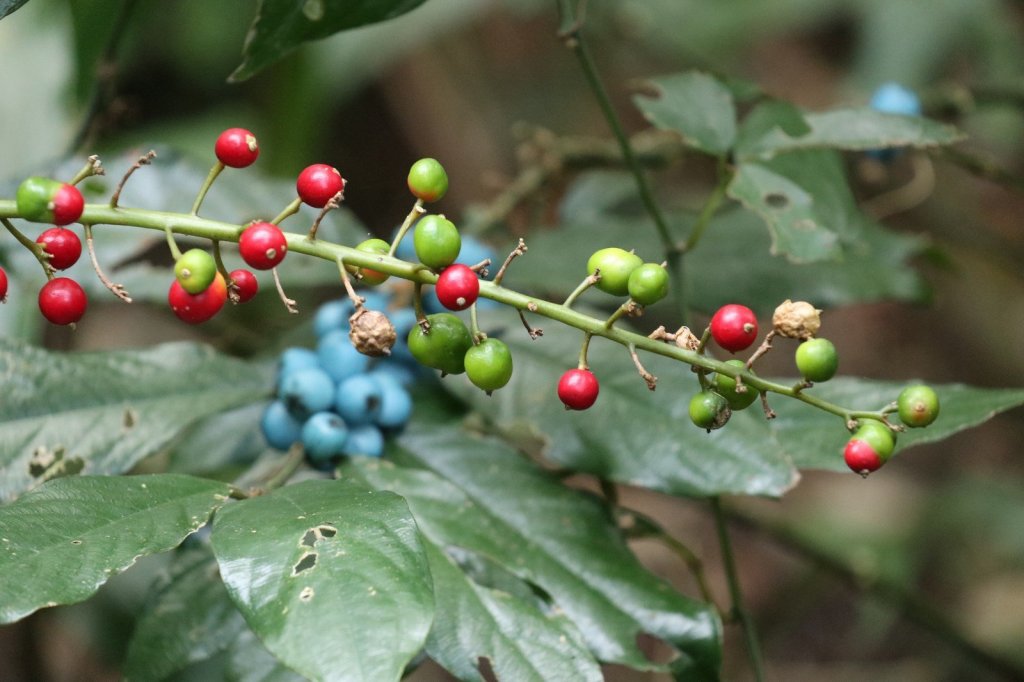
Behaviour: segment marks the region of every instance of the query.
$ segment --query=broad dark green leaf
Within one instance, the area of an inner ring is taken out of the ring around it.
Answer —
[[[18,9],[27,3],[29,0],[0,0],[0,20]]]
[[[193,547],[183,551],[175,557],[168,576],[157,586],[137,620],[123,667],[123,674],[127,680],[162,680],[194,663],[205,660],[227,649],[247,627],[241,615],[229,597],[220,576],[217,564],[207,547]]]
[[[4,377],[3,411],[0,415],[0,499],[9,499],[49,478],[75,473],[100,474],[121,474],[145,457],[163,449],[186,428],[208,414],[257,401],[271,390],[272,379],[266,367],[229,358],[210,348],[192,343],[172,343],[137,351],[58,353],[0,339],[0,376]]]
[[[729,88],[711,75],[699,72],[688,72],[651,80],[650,86],[658,93],[656,97],[641,95],[634,97],[634,101],[652,124],[659,128],[679,132],[687,145],[714,156],[724,157],[729,151],[736,136],[736,111],[732,93]]]
[[[271,654],[251,630],[246,628],[229,649],[226,676],[227,682],[303,682],[307,679],[286,667]]]
[[[411,11],[423,4],[426,0],[347,0],[343,2],[333,2],[329,0],[260,0],[256,16],[245,44],[242,63],[231,76],[231,81],[243,81],[278,60],[305,42],[325,38],[337,32],[391,19]]]
[[[605,509],[590,496],[567,487],[501,442],[461,432],[451,422],[444,424],[416,425],[400,437],[401,456],[428,470],[399,468],[390,463],[354,461],[341,473],[356,472],[373,486],[394,491],[406,498],[424,535],[440,547],[456,546],[483,556],[550,595],[553,610],[568,615],[597,659],[625,664],[640,669],[656,669],[638,648],[636,638],[642,631],[653,634],[675,646],[680,653],[679,665],[702,679],[716,679],[720,656],[720,626],[713,609],[680,595],[648,572],[631,553]],[[450,632],[442,636],[448,641],[456,635]],[[442,619],[437,627],[450,623]]]
[[[129,568],[139,557],[169,550],[208,521],[209,515],[226,501],[229,487],[224,483],[173,474],[124,477],[85,476],[55,479],[0,509],[0,622],[13,622],[43,607],[75,603],[88,598],[113,575]]]
[[[217,515],[212,536],[213,546],[229,593],[251,627],[270,651],[283,663],[310,678],[378,681],[399,680],[404,667],[425,643],[434,611],[429,569],[415,523],[404,500],[390,493],[372,492],[343,481],[311,480],[285,487],[270,494],[230,505]]]
[[[169,453],[168,471],[198,475],[210,475],[231,466],[247,465],[255,460],[261,453],[270,449],[261,434],[259,424],[267,403],[260,401],[240,408],[211,415],[187,431],[180,440],[176,441]]]

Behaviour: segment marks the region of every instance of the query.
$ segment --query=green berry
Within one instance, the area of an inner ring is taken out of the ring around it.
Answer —
[[[759,391],[755,388],[744,383],[746,390],[741,393],[736,391],[736,379],[723,374],[716,374],[713,380],[713,385],[716,392],[726,399],[731,409],[736,411],[745,409],[758,399]],[[726,364],[736,367],[741,370],[746,368],[745,362],[738,359],[726,360]],[[750,374],[754,374],[751,369]]]
[[[896,439],[894,431],[884,424],[876,420],[862,420],[850,440],[861,440],[867,442],[883,462],[887,461],[894,450]]]
[[[386,273],[366,268],[351,267],[347,267],[348,271],[361,275],[361,282],[370,285],[379,285],[388,279],[390,275]],[[390,244],[384,240],[377,238],[372,238],[364,241],[356,246],[356,250],[367,253],[381,255],[387,255],[390,250]]]
[[[34,176],[25,179],[19,186],[16,193],[16,204],[18,212],[24,219],[35,222],[51,222],[53,217],[51,202],[62,183],[49,178]]]
[[[902,390],[897,401],[899,419],[908,427],[922,427],[930,425],[939,415],[940,408],[939,399],[934,389],[926,385],[913,385]]]
[[[618,296],[626,296],[628,292],[628,285],[630,274],[644,263],[639,256],[618,247],[610,247],[595,251],[587,261],[587,270],[588,276],[599,270],[600,277],[595,286],[599,289],[607,293]]]
[[[415,325],[410,332],[408,339],[409,350],[415,359],[424,365],[439,370],[447,374],[460,374],[465,372],[465,355],[473,345],[471,334],[461,319],[450,313],[438,313],[427,316],[430,327],[429,332],[425,332],[419,324]]]
[[[804,379],[813,382],[822,382],[831,379],[835,374],[838,368],[838,354],[832,342],[823,338],[813,338],[801,343],[798,347],[795,354],[795,360],[797,367]]]
[[[644,263],[630,273],[627,286],[629,295],[635,302],[645,306],[653,304],[665,297],[668,292],[669,277],[666,268],[656,263]]]
[[[489,393],[505,386],[511,378],[513,371],[513,364],[511,352],[505,343],[497,339],[487,338],[467,351],[464,361],[466,373],[471,382],[479,388]]]
[[[710,391],[702,391],[693,396],[689,404],[689,415],[694,424],[709,431],[724,426],[731,416],[731,411],[725,398],[716,392]]]
[[[413,240],[417,258],[425,265],[434,270],[440,270],[454,263],[461,249],[461,239],[457,227],[442,215],[432,215],[424,217],[417,222],[413,235]]]
[[[205,291],[211,284],[216,276],[217,270],[216,262],[212,255],[201,249],[195,248],[189,250],[182,254],[175,264],[175,277],[185,291],[194,295]]]
[[[423,158],[414,163],[408,174],[407,183],[412,194],[424,202],[433,202],[439,200],[446,194],[449,182],[446,172],[441,164],[433,158]]]

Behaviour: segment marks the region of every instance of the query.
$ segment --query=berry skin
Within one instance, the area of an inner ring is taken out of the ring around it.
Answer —
[[[240,128],[229,128],[220,134],[215,143],[215,153],[218,160],[226,166],[237,168],[244,168],[255,162],[259,155],[259,148],[256,138],[250,131]]]
[[[8,289],[8,277],[5,270],[0,266],[0,303],[5,302]]]
[[[57,190],[52,199],[53,222],[58,226],[64,226],[77,221],[81,216],[84,210],[84,199],[80,191],[72,185],[63,182]]]
[[[364,424],[353,427],[350,431],[343,449],[344,454],[350,456],[381,457],[384,452],[384,437],[380,429],[374,424]]]
[[[238,298],[238,304],[246,303],[253,299],[257,294],[259,290],[259,284],[257,279],[251,271],[244,269],[237,269],[230,272],[230,277],[234,285]]]
[[[394,375],[382,371],[379,365],[371,374],[377,381],[381,388],[381,399],[380,408],[376,421],[377,425],[384,429],[398,429],[405,425],[411,416],[413,405],[411,395]]]
[[[59,277],[49,281],[40,289],[38,301],[40,310],[44,317],[53,324],[66,325],[78,322],[86,311],[88,302],[85,292],[75,280],[63,277]]]
[[[436,313],[426,317],[430,325],[429,332],[425,333],[420,325],[413,326],[408,338],[408,347],[414,358],[423,365],[439,370],[446,374],[462,374],[465,370],[464,358],[472,343],[472,338],[468,329],[461,319],[449,313]]]
[[[760,391],[745,383],[746,391],[742,393],[736,392],[736,379],[723,374],[716,374],[713,381],[715,392],[724,397],[732,410],[737,411],[745,409],[758,399]],[[737,359],[732,359],[725,362],[740,369],[745,369],[746,365],[744,361]]]
[[[181,284],[176,280],[172,282],[168,295],[168,301],[175,315],[184,322],[191,324],[199,324],[212,318],[221,310],[227,299],[227,289],[225,281],[220,274],[216,273],[214,280],[207,289],[198,294],[190,294],[182,288]]]
[[[585,410],[589,408],[596,402],[599,392],[599,382],[590,370],[577,368],[566,371],[559,380],[557,388],[557,395],[567,409],[576,410]]]
[[[343,191],[346,183],[337,169],[327,164],[314,164],[305,168],[297,177],[296,188],[299,196],[304,203],[316,208],[322,208],[337,194]]]
[[[239,240],[239,251],[244,261],[251,267],[258,270],[266,270],[274,268],[283,260],[287,253],[287,241],[283,233],[276,225],[266,222],[254,222],[241,233]]]
[[[600,270],[600,278],[595,285],[599,289],[607,293],[618,296],[624,296],[628,294],[628,283],[631,273],[643,264],[642,258],[621,248],[609,247],[594,252],[587,261],[587,274],[592,275],[596,270]]]
[[[918,97],[914,92],[895,82],[889,82],[882,85],[873,93],[870,103],[871,108],[884,113],[912,116],[920,116],[922,112],[920,101]]]
[[[442,165],[436,160],[432,158],[423,158],[413,164],[408,175],[407,184],[411,193],[419,199],[425,202],[433,202],[442,198],[447,192],[449,183],[447,174]]]
[[[286,376],[291,373],[302,369],[315,368],[320,368],[320,365],[317,353],[311,349],[299,347],[288,347],[282,352],[278,362],[278,387],[281,384]]]
[[[796,350],[795,359],[797,367],[804,379],[811,382],[821,382],[829,380],[835,375],[838,368],[838,354],[832,342],[823,338],[814,338],[801,343]]]
[[[36,242],[44,246],[46,251],[50,256],[49,263],[55,270],[64,270],[72,266],[79,260],[82,249],[81,241],[75,232],[65,228],[56,227],[46,230],[37,237]]]
[[[689,416],[694,424],[709,431],[724,426],[731,416],[731,412],[727,400],[719,394],[712,391],[701,391],[693,396],[689,404]]]
[[[939,399],[934,389],[926,385],[913,385],[902,390],[897,401],[898,413],[901,420],[907,427],[924,427],[930,425],[938,417],[940,409]]]
[[[347,333],[349,328],[348,319],[354,311],[354,306],[348,298],[339,300],[329,301],[321,305],[317,310],[314,317],[314,332],[318,338],[322,338],[332,331],[341,330]]]
[[[505,343],[496,339],[488,338],[468,350],[464,360],[467,376],[474,385],[488,393],[503,387],[509,382],[513,373],[513,364],[511,352]]]
[[[16,195],[16,205],[21,218],[35,222],[49,222],[60,226],[72,223],[79,219],[84,209],[84,199],[78,189],[72,185],[44,177],[29,177],[19,185]]]
[[[664,298],[668,292],[669,277],[666,268],[656,263],[646,263],[633,270],[628,279],[627,288],[629,296],[637,303],[644,306],[651,305]]]
[[[334,399],[334,406],[337,413],[350,425],[370,424],[375,422],[379,417],[382,404],[383,394],[382,386],[377,379],[369,374],[358,374],[347,379],[337,386]]]
[[[176,279],[185,291],[191,294],[199,294],[208,288],[213,281],[217,272],[216,263],[212,255],[201,249],[195,248],[187,251],[176,261],[174,270]]]
[[[432,270],[440,270],[454,263],[458,257],[462,246],[462,241],[456,225],[442,215],[431,215],[421,218],[416,224],[413,234],[413,242],[417,259]]]
[[[373,286],[381,284],[389,278],[389,274],[365,268],[349,267],[349,271],[361,276],[361,282]],[[384,240],[377,238],[372,238],[364,241],[356,246],[356,250],[367,253],[381,255],[387,255],[390,249],[390,245]]]
[[[328,412],[318,412],[310,417],[302,426],[301,438],[307,457],[314,462],[324,462],[345,454],[343,449],[349,434],[349,430],[343,419],[334,413]]]
[[[720,347],[733,353],[743,350],[751,346],[758,336],[758,326],[756,316],[750,308],[737,304],[729,304],[720,308],[713,316],[710,325],[712,337]]]
[[[441,304],[450,310],[463,310],[471,306],[478,298],[480,285],[476,273],[467,266],[460,264],[454,264],[445,268],[441,273],[435,285],[435,292]]]
[[[359,352],[352,344],[346,331],[336,330],[328,333],[319,340],[316,351],[320,367],[338,384],[349,377],[366,371],[370,361],[369,357]]]
[[[879,469],[885,461],[869,442],[853,437],[846,445],[844,451],[844,459],[848,467],[853,471],[865,477],[869,474]]]
[[[861,440],[869,444],[874,452],[880,457],[883,463],[888,460],[894,450],[896,440],[895,433],[887,426],[875,420],[864,420],[854,433],[851,439]]]
[[[293,371],[283,376],[279,383],[278,398],[284,402],[289,411],[298,418],[305,418],[315,413],[329,410],[334,403],[335,389],[335,383],[326,372],[319,368],[306,368]]]
[[[301,437],[302,424],[289,413],[284,403],[280,401],[274,401],[269,404],[263,414],[260,423],[262,434],[269,445],[280,450],[286,450]]]

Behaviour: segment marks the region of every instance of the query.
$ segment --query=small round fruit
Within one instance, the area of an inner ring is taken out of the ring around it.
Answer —
[[[442,165],[436,160],[432,158],[423,158],[413,164],[408,174],[407,183],[412,195],[425,202],[433,202],[442,198],[447,192],[449,183],[447,174]]]
[[[262,435],[270,446],[280,450],[286,450],[301,437],[302,424],[289,413],[284,403],[280,401],[274,401],[269,404],[262,415],[260,423]]]
[[[751,346],[757,338],[758,328],[756,316],[750,308],[737,304],[727,304],[716,311],[711,320],[710,327],[712,336],[720,347],[734,353],[745,349]]]
[[[805,380],[813,382],[821,382],[829,380],[835,375],[838,368],[838,354],[832,342],[823,338],[815,338],[802,342],[798,347],[795,354],[795,361],[798,369]]]
[[[576,410],[585,410],[589,408],[596,402],[599,392],[599,382],[590,370],[577,368],[566,371],[559,380],[557,388],[557,395],[567,409]]]
[[[887,461],[894,449],[896,441],[895,433],[887,426],[877,420],[863,420],[851,438],[867,442],[883,461]]]
[[[346,298],[338,300],[327,301],[318,308],[314,316],[314,332],[318,338],[322,338],[332,331],[341,330],[347,333],[349,328],[349,318],[354,310],[354,306],[350,300]]]
[[[844,451],[844,459],[848,467],[853,471],[865,477],[872,472],[876,471],[884,464],[884,460],[868,441],[853,438],[847,442]]]
[[[505,343],[497,339],[487,338],[467,351],[464,362],[467,376],[474,385],[488,393],[503,387],[509,382],[513,373],[513,364],[511,352]]]
[[[934,389],[926,385],[915,385],[904,388],[897,399],[898,414],[902,422],[909,427],[924,427],[930,425],[938,417],[940,409],[939,399]]]
[[[237,269],[230,272],[230,277],[234,285],[238,298],[238,303],[246,303],[253,299],[257,294],[259,290],[259,284],[257,279],[251,271],[244,269]]]
[[[53,197],[52,202],[53,221],[56,226],[63,226],[76,222],[81,216],[84,210],[84,199],[77,187],[67,183],[62,183],[57,190]]]
[[[9,284],[8,281],[8,277],[6,271],[0,266],[0,303],[5,302]]]
[[[283,376],[279,384],[278,398],[284,402],[290,412],[298,418],[305,418],[315,413],[329,410],[334,403],[335,393],[335,383],[325,371],[319,368],[306,368],[294,371]]]
[[[287,241],[282,231],[275,224],[260,221],[250,224],[241,234],[239,240],[239,250],[243,259],[249,266],[258,270],[266,270],[274,268],[283,260],[287,253]]]
[[[217,273],[216,263],[212,255],[201,249],[195,248],[187,251],[176,261],[174,270],[176,279],[185,291],[191,294],[197,294],[207,289],[213,281]]]
[[[35,222],[52,222],[52,212],[51,203],[60,183],[49,178],[33,176],[21,181],[16,193],[16,205],[19,215],[24,219]]]
[[[64,270],[75,264],[80,258],[82,250],[81,241],[75,232],[65,228],[57,227],[46,230],[37,237],[36,242],[44,246],[46,251],[50,256],[49,263],[55,270]]]
[[[595,285],[599,289],[613,295],[624,296],[628,294],[628,283],[631,273],[643,264],[642,259],[633,253],[617,247],[609,247],[594,252],[587,261],[587,275],[592,275],[599,270],[600,278]]]
[[[368,356],[361,354],[352,344],[346,331],[336,330],[328,333],[319,340],[317,347],[317,355],[320,366],[327,372],[337,384],[351,376],[365,372],[368,368],[370,360]]]
[[[872,95],[870,102],[870,108],[885,113],[909,116],[920,116],[922,111],[920,101],[916,93],[895,82],[889,82],[878,87]]]
[[[713,381],[715,392],[724,397],[732,410],[737,411],[747,408],[757,400],[760,394],[757,389],[744,383],[745,391],[741,393],[736,391],[737,383],[735,378],[723,374],[716,374]],[[725,362],[741,370],[746,369],[746,363],[738,359],[732,359]],[[747,370],[752,374],[753,370]]]
[[[418,324],[412,328],[408,338],[408,346],[411,353],[416,360],[425,366],[440,370],[447,374],[462,374],[465,370],[464,358],[472,343],[472,338],[468,329],[461,319],[449,313],[438,313],[427,316],[430,328],[428,333]]]
[[[334,397],[334,407],[336,412],[350,425],[368,424],[373,423],[378,419],[382,405],[383,395],[383,388],[377,378],[369,374],[359,374],[348,378],[337,386]]]
[[[87,308],[88,301],[85,293],[81,286],[74,279],[59,277],[48,281],[39,291],[38,304],[41,312],[45,318],[53,324],[66,325],[78,322],[83,316]]]
[[[433,270],[440,270],[454,263],[458,257],[462,246],[462,241],[456,225],[442,215],[435,215],[431,214],[420,219],[415,226],[413,234],[413,241],[416,255],[419,261]]]
[[[388,279],[390,275],[386,273],[366,268],[348,266],[349,271],[360,276],[360,281],[368,285],[374,286],[382,283]],[[389,252],[390,246],[385,240],[377,238],[372,238],[364,241],[356,246],[356,250],[367,253],[386,256]]]
[[[316,208],[323,208],[334,196],[343,191],[346,183],[337,169],[327,164],[314,164],[305,168],[297,177],[296,188],[300,199],[305,203]]]
[[[318,412],[304,422],[301,432],[301,440],[307,456],[312,462],[324,462],[343,455],[345,444],[349,434],[348,427],[342,418],[332,412]]]
[[[376,421],[378,426],[385,429],[398,429],[404,426],[411,416],[413,405],[411,395],[394,375],[382,370],[383,366],[379,364],[371,373],[381,387],[381,401],[380,408]],[[398,366],[404,368],[403,364]]]
[[[724,426],[731,416],[731,412],[727,400],[719,394],[713,391],[702,391],[692,396],[688,409],[691,420],[695,425],[709,431]]]
[[[278,368],[277,375],[279,387],[287,375],[298,370],[312,368],[319,368],[320,366],[317,353],[310,349],[296,346],[287,348],[282,352],[278,362]]]
[[[240,128],[229,128],[220,134],[215,143],[215,153],[218,160],[226,166],[237,168],[244,168],[254,163],[259,155],[259,148],[256,138],[250,131]]]
[[[168,301],[175,315],[184,322],[191,324],[199,324],[213,318],[223,307],[227,299],[227,290],[226,283],[221,275],[217,273],[213,281],[207,289],[198,294],[188,294],[177,280],[173,281],[168,293]]]
[[[375,424],[362,424],[351,428],[343,448],[344,454],[350,456],[379,457],[383,455],[384,449],[384,438],[382,432]]]
[[[478,277],[474,271],[467,266],[457,263],[447,267],[441,272],[435,285],[435,292],[442,305],[449,310],[463,310],[471,306],[478,298],[480,286]]]
[[[633,270],[629,276],[627,286],[629,296],[637,303],[644,306],[651,305],[664,298],[668,292],[669,277],[666,268],[656,263],[645,263]]]

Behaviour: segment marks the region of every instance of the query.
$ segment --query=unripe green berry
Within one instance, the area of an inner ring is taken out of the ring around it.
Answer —
[[[214,280],[217,273],[217,267],[214,257],[203,249],[195,248],[187,251],[176,261],[174,270],[176,278],[184,290],[190,294],[199,294],[207,289]]]
[[[353,266],[346,266],[349,271],[360,276],[363,283],[373,286],[381,284],[389,278],[389,274],[367,268],[361,268]],[[377,238],[372,238],[364,241],[356,246],[356,250],[371,254],[386,255],[390,252],[390,244],[384,240]]]
[[[595,285],[599,289],[613,295],[625,297],[628,293],[628,286],[629,278],[633,271],[642,265],[643,261],[639,256],[618,247],[610,247],[595,251],[587,261],[587,275],[593,275],[595,271],[599,271],[600,278]]]
[[[745,391],[741,393],[736,391],[737,383],[735,379],[724,374],[715,374],[713,381],[713,385],[716,392],[726,399],[731,409],[735,411],[745,409],[759,398],[759,391],[755,388],[744,383]],[[746,365],[743,360],[733,359],[725,362],[740,369],[745,369]],[[748,370],[750,374],[754,374],[753,370]]]
[[[897,400],[898,414],[901,420],[907,427],[922,427],[930,425],[939,415],[940,407],[938,395],[929,385],[913,385],[902,390]]]
[[[439,370],[447,374],[462,374],[465,370],[465,356],[472,345],[472,337],[468,329],[461,319],[450,313],[438,313],[427,316],[430,327],[429,332],[425,332],[419,323],[413,327],[408,337],[408,347],[413,357],[423,365]]]
[[[424,202],[434,202],[442,198],[447,192],[449,183],[447,174],[442,165],[436,160],[432,158],[423,158],[413,164],[408,174],[407,183],[412,194]]]
[[[441,215],[431,215],[423,216],[414,227],[413,240],[417,258],[426,266],[434,270],[440,270],[454,263],[458,256],[461,249],[461,238],[455,224]]]
[[[801,343],[796,350],[795,359],[797,367],[804,379],[813,382],[821,382],[829,380],[835,375],[838,368],[838,354],[832,342],[823,338],[813,338]]]
[[[464,361],[466,373],[471,382],[479,388],[489,393],[505,386],[511,378],[513,371],[512,355],[507,345],[498,339],[487,338],[467,351]]]
[[[629,296],[637,303],[645,306],[653,304],[665,297],[668,292],[669,276],[665,267],[656,263],[644,263],[632,271],[629,276],[627,286]]]
[[[709,431],[724,426],[731,416],[731,411],[725,398],[716,392],[708,390],[700,392],[693,396],[689,404],[689,415],[694,424]]]
[[[896,436],[892,429],[877,420],[862,420],[851,439],[866,441],[883,462],[887,461],[893,452],[896,441]]]

